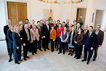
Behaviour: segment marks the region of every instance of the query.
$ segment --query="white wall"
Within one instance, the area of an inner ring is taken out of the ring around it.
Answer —
[[[85,24],[94,26],[95,16],[96,16],[96,10],[104,10],[104,11],[106,10],[106,0],[89,0],[87,5],[86,21],[85,21]],[[94,21],[92,22],[92,16],[94,12]],[[104,22],[102,24],[104,24],[101,27],[104,27],[104,25],[106,24],[106,22]],[[102,30],[106,30],[106,29],[104,29],[102,28]],[[105,19],[106,17],[103,18]],[[103,20],[106,21],[106,20]],[[106,16],[104,15],[104,16]]]
[[[0,24],[0,39],[4,39],[3,31],[1,30],[3,30],[3,26],[6,25],[6,20],[8,19],[7,8],[7,1],[18,2],[26,2],[27,4],[28,15],[28,19],[32,20],[33,19],[36,21],[44,18],[44,14],[43,16],[44,12],[43,14],[44,9],[48,9],[49,10],[51,8],[53,12],[53,17],[55,20],[60,19],[62,21],[67,20],[65,19],[70,19],[71,22],[76,19],[77,9],[78,8],[87,8],[87,12],[86,17],[85,24],[91,25],[95,25],[91,21],[92,15],[94,11],[95,14],[96,9],[106,9],[105,2],[106,4],[106,0],[84,0],[84,2],[76,4],[72,4],[71,2],[68,4],[50,4],[41,2],[37,0],[0,0],[0,5],[3,5],[1,6],[0,7],[0,21],[2,21],[2,24]],[[105,23],[106,23],[106,22],[102,22]]]
[[[5,38],[4,34],[3,36],[4,32],[3,34],[3,28],[5,24],[6,26],[6,20],[5,7],[5,1],[4,0],[0,0],[0,38],[1,40]]]

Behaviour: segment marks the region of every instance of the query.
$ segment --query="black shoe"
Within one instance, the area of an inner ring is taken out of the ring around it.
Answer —
[[[62,52],[57,53],[60,54]]]
[[[21,59],[18,61],[23,61]]]
[[[86,61],[87,60],[83,59],[82,62]]]
[[[69,56],[71,53],[68,53]]]
[[[87,64],[89,64],[89,61],[87,61]]]
[[[47,48],[48,50],[50,49],[48,48]]]
[[[20,64],[18,61],[16,64]]]
[[[46,49],[43,50],[46,51]]]
[[[26,58],[30,59],[28,58],[31,58],[27,56]]]
[[[11,62],[13,60],[11,59],[7,62]]]
[[[24,58],[25,61],[28,61],[26,60],[28,59]]]
[[[65,54],[64,52],[63,54]]]
[[[80,59],[78,56],[76,59]]]
[[[41,51],[42,51],[42,49],[38,49]]]
[[[77,56],[74,56],[75,59]]]
[[[58,49],[55,50],[58,51]]]
[[[31,54],[34,55],[34,53]]]
[[[93,60],[94,61],[96,61],[95,57]]]

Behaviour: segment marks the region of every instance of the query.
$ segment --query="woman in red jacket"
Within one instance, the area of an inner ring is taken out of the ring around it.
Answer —
[[[61,23],[60,22],[58,29],[57,27],[56,33],[57,39],[56,37],[57,43],[57,51],[60,47],[61,41],[60,37],[61,35],[61,33],[63,30]]]

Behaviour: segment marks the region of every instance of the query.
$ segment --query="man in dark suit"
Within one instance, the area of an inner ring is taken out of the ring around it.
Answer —
[[[44,51],[46,51],[47,48],[49,50],[48,46],[50,33],[48,32],[50,32],[50,28],[49,21],[46,21],[46,23],[44,23],[41,31],[41,39],[42,37]]]
[[[31,41],[30,30],[28,28],[28,24],[25,24],[24,27],[22,34],[21,38],[22,37],[23,46],[24,54],[24,60],[27,60],[25,59],[30,57],[27,56],[27,52],[29,47],[30,39]]]
[[[101,47],[103,42],[104,37],[104,33],[101,29],[100,31],[101,26],[99,25],[95,28],[97,29],[93,32],[95,32],[97,36],[96,44],[95,45],[94,52],[93,61],[95,61],[97,57],[98,47]]]
[[[11,20],[9,18],[8,23],[8,24],[4,26],[4,30],[5,38],[6,41],[8,54],[9,54],[8,42],[7,37],[7,32],[9,28],[9,25],[11,25]]]
[[[92,56],[95,44],[96,39],[96,35],[93,31],[93,26],[90,26],[89,28],[89,32],[86,33],[84,39],[84,60],[83,58],[82,62],[87,60],[87,63],[88,65]],[[88,53],[88,54],[87,55],[87,53]]]

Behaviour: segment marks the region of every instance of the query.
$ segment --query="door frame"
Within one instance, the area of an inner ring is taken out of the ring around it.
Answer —
[[[29,14],[29,10],[30,12],[29,8],[30,10],[29,3],[27,0],[26,1],[22,0],[24,1],[18,1],[10,0],[6,0],[5,3],[5,13],[6,23],[8,23],[8,12],[7,8],[8,10],[7,6],[7,2],[13,2],[22,3],[26,3],[27,5],[27,18],[30,19]]]

